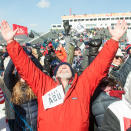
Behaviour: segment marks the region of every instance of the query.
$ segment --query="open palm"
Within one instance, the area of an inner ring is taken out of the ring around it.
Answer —
[[[109,31],[112,37],[113,38],[118,41],[119,41],[119,39],[123,36],[127,29],[127,27],[128,27],[126,22],[125,21],[125,20],[121,21],[118,21],[114,29],[113,30],[110,26],[109,29]]]
[[[10,28],[8,23],[4,20],[3,20],[1,24],[1,33],[5,41],[7,41],[7,43],[12,40],[13,40],[15,35],[17,31],[17,30],[14,31]]]

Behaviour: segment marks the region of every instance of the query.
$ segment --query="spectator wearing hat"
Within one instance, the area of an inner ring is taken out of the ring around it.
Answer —
[[[124,61],[124,56],[120,48],[118,48],[117,52],[114,58],[110,67],[109,73],[110,72],[113,70],[119,70],[120,67]]]
[[[55,53],[58,58],[63,62],[67,62],[67,54],[64,48],[60,42],[58,46],[56,49]]]
[[[123,63],[119,69],[120,70],[114,70],[112,71],[110,76],[115,79],[115,80],[119,82],[119,85],[121,85],[121,87],[124,87],[126,81],[127,75],[131,69],[131,55],[130,55],[127,60]]]
[[[79,47],[75,47],[74,50],[74,56],[82,56],[81,49]]]
[[[46,54],[50,54],[55,52],[54,48],[51,41],[49,41],[47,47],[46,45],[46,50],[45,48],[43,55],[44,53],[44,57]]]
[[[117,52],[114,58],[112,63],[114,66],[118,66],[122,64],[123,63],[123,59],[124,55],[123,56],[122,52],[120,48],[118,48]]]
[[[74,56],[72,64],[72,67],[75,71],[76,72],[78,73],[79,76],[81,74],[81,70],[82,66],[81,68],[81,62],[83,58],[82,56],[81,49],[79,47],[75,47],[74,50]]]
[[[129,57],[121,67],[119,70],[120,71],[114,72],[113,76],[114,78],[114,79],[118,81],[120,86],[124,89],[125,93],[122,97],[122,100],[118,102],[116,102],[110,105],[105,113],[104,118],[102,125],[101,131],[105,131],[109,130],[116,131],[126,131],[130,128],[131,130],[131,107],[130,109],[131,105],[131,56],[129,56]]]
[[[113,29],[109,28],[112,37],[105,45],[99,54],[91,64],[84,71],[79,77],[76,73],[74,76],[69,65],[65,64],[60,65],[56,73],[56,82],[50,77],[46,75],[41,71],[32,63],[30,59],[23,50],[21,46],[14,39],[15,33],[18,31],[12,31],[6,21],[2,21],[1,26],[1,33],[3,37],[7,42],[8,44],[7,48],[8,52],[11,57],[16,68],[23,79],[25,79],[36,95],[38,100],[38,131],[52,131],[52,129],[55,131],[88,131],[89,125],[89,117],[90,113],[89,110],[90,100],[97,86],[102,78],[106,76],[110,65],[113,58],[118,48],[118,43],[119,39],[123,36],[127,28],[126,22],[124,20],[117,23],[116,27]]]
[[[130,44],[126,46],[125,50],[127,54],[131,54],[131,44]]]

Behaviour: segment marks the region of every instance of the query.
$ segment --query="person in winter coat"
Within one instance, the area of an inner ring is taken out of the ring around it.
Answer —
[[[124,56],[122,53],[121,49],[119,47],[117,51],[117,52],[113,60],[109,70],[109,77],[111,75],[113,71],[115,71],[119,70],[122,65],[124,62],[125,61]]]
[[[98,54],[98,50],[100,47],[102,43],[102,39],[93,39],[95,40],[92,39],[88,41],[89,49],[88,47],[89,53],[89,59],[88,57],[89,64],[93,61]]]
[[[81,62],[83,58],[82,56],[81,49],[79,47],[75,47],[74,52],[74,56],[72,64],[72,68],[76,71],[75,72],[79,73],[77,74],[80,75],[82,71],[81,70],[82,66],[81,68]]]
[[[124,87],[126,81],[127,75],[130,71],[131,69],[131,55],[129,55],[128,59],[120,66],[119,70],[112,70],[111,74],[110,72],[110,77],[114,78],[117,82],[118,81],[122,88]]]
[[[101,131],[130,131],[131,129],[131,70],[126,80],[125,87],[124,85],[125,94],[123,96],[121,101],[114,102],[113,104],[109,105],[108,109],[107,110],[104,115],[104,119],[102,124]]]
[[[38,108],[37,103],[37,99],[33,92],[26,83],[26,82],[22,80],[18,74],[14,69],[15,69],[14,65],[11,60],[10,60],[6,68],[4,75],[4,81],[6,86],[10,91],[11,93],[11,97],[8,101],[9,105],[11,109],[13,108],[14,113],[15,111],[15,117],[14,122],[11,123],[13,127],[13,130],[11,127],[11,131],[24,131],[22,130],[31,131],[31,130],[36,131],[37,129],[37,114]]]
[[[67,55],[67,62],[71,64],[72,64],[74,55],[74,50],[76,42],[75,42],[71,36],[65,36],[65,41],[66,43],[65,48]]]
[[[11,96],[11,92],[7,87],[4,82],[4,78],[5,72],[3,72],[3,74],[0,79],[1,87],[2,90],[4,94],[5,98],[5,109],[6,117],[9,127],[10,131],[14,131],[14,127],[15,113],[11,106],[10,105],[9,100],[10,102]],[[6,69],[6,64],[4,64],[4,69]]]
[[[96,88],[100,90],[100,93],[96,92],[98,93],[97,96],[95,100],[93,101],[92,106],[92,112],[95,118],[98,129],[96,130],[99,131],[102,124],[104,118],[104,114],[108,106],[112,103],[116,101],[121,100],[122,96],[123,93],[124,95],[124,91],[118,90],[116,86],[117,84],[117,83],[113,78],[105,77],[100,83],[98,88]],[[95,96],[95,92],[94,94],[93,98]]]
[[[61,60],[56,56],[55,49],[54,51],[51,47],[50,49],[49,47],[48,54],[45,55],[44,61],[43,72],[51,77],[53,77],[53,67],[52,69],[53,66],[52,65],[56,66],[54,65],[56,64],[52,64],[56,62],[55,61],[59,62],[57,63],[61,63]]]
[[[60,43],[56,49],[55,53],[58,58],[63,62],[67,62],[67,54],[64,48],[61,43]]]
[[[27,57],[19,43],[14,40],[14,37],[17,30],[13,31],[11,29],[6,21],[2,21],[1,26],[1,33],[3,37],[8,43],[7,48],[9,54],[17,70],[21,76],[28,84],[30,86],[37,97],[38,101],[38,131],[53,131],[51,130],[58,131],[88,131],[89,123],[89,118],[90,110],[89,112],[90,99],[94,92],[101,79],[106,76],[111,63],[114,56],[118,48],[118,42],[125,32],[127,27],[126,21],[118,22],[114,29],[109,28],[112,37],[105,45],[101,51],[90,65],[90,66],[86,68],[82,74],[78,78],[78,75],[73,73],[71,66],[67,63],[62,63],[55,69],[54,73],[56,77],[56,82],[50,77],[46,75],[35,66],[29,57]]]
[[[92,39],[87,42],[85,42],[85,48],[84,48],[82,57],[80,59],[80,66],[78,74],[80,74],[88,67],[98,54],[98,50],[102,43],[102,39]]]
[[[125,94],[123,96],[121,101],[119,102],[115,102],[115,103],[110,105],[105,113],[104,118],[101,129],[103,131],[109,130],[118,131],[124,131],[128,130],[126,126],[127,124],[128,126],[129,129],[129,126],[124,119],[124,127],[123,125],[122,117],[123,117],[122,115],[129,116],[126,118],[130,118],[128,119],[128,123],[131,123],[131,118],[130,113],[131,115],[131,109],[127,108],[127,106],[129,107],[131,106],[130,102],[131,104],[131,94],[130,96],[131,90],[130,82],[131,80],[131,56],[130,54],[128,58],[125,62],[120,68],[119,70],[115,72],[115,70],[112,74],[112,77],[116,80],[118,81],[122,88],[124,88],[125,92]],[[125,125],[125,130],[122,128],[124,128]],[[113,105],[117,104],[116,105],[116,106]],[[126,113],[124,112],[125,110],[126,112]],[[130,74],[128,73],[130,72]],[[127,75],[129,74],[129,76]],[[127,77],[128,76],[128,79]],[[117,112],[119,113],[116,113]],[[129,114],[126,114],[127,113]],[[120,115],[121,114],[121,117]]]

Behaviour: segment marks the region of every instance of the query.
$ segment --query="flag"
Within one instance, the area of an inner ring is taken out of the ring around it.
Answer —
[[[3,104],[4,102],[5,101],[3,92],[1,88],[0,89],[0,104]]]
[[[14,24],[13,25],[13,31],[17,29],[19,30],[17,32],[16,35],[28,35],[28,28],[20,25]]]
[[[124,131],[127,131],[129,129],[131,129],[131,119],[129,118],[124,117],[123,120],[124,118]],[[129,130],[129,131],[130,131],[131,130]]]

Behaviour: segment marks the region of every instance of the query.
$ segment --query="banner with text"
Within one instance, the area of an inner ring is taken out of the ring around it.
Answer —
[[[13,30],[19,29],[18,30],[16,34],[17,35],[28,35],[28,28],[26,27],[15,24],[13,24]]]

